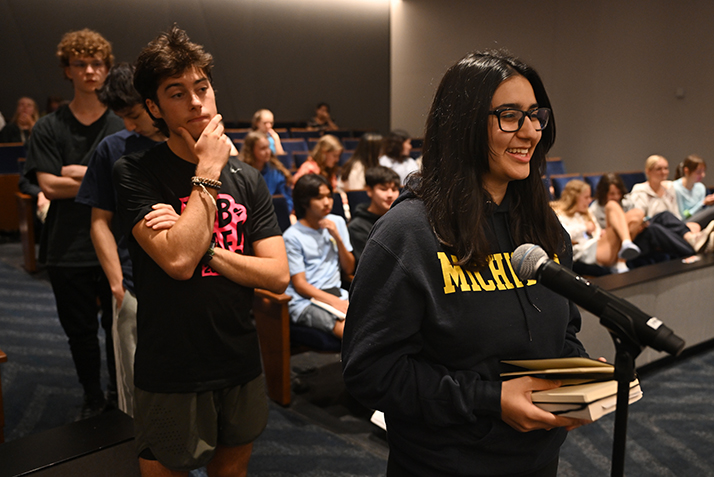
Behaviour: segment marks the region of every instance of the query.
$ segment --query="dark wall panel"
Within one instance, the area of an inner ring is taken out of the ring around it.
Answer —
[[[320,0],[159,0],[141,1],[133,0],[94,2],[83,0],[0,0],[0,62],[2,66],[0,108],[6,118],[12,115],[16,99],[23,95],[33,96],[43,107],[47,96],[55,93],[69,99],[72,95],[71,84],[62,78],[54,52],[61,35],[66,31],[87,27],[97,30],[112,42],[117,60],[133,61],[143,46],[173,22],[185,29],[193,40],[204,45],[215,58],[214,77],[220,111],[227,120],[246,120],[257,108],[267,107],[274,111],[277,121],[308,119],[319,100],[331,103],[334,118],[343,128],[374,128],[385,131],[389,126],[389,2],[346,0],[335,2]]]

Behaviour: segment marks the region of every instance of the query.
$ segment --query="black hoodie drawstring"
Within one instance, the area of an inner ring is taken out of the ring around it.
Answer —
[[[497,215],[499,221],[506,222],[501,224],[506,229],[508,241],[509,242],[507,248],[514,251],[516,247],[514,243],[513,238],[504,213],[500,213],[496,212],[492,217],[495,221]],[[529,339],[532,343],[532,336],[529,324],[528,317],[526,310],[526,306],[524,303],[520,293],[516,293],[519,304],[522,311]],[[529,294],[528,289],[524,282],[523,287],[526,298],[531,306],[536,309],[538,313],[542,313],[542,311],[533,301]],[[496,233],[496,240],[500,248],[501,245],[500,240],[500,234]]]

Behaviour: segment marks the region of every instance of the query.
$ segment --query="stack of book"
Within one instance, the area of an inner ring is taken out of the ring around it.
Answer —
[[[614,365],[586,358],[561,358],[557,359],[525,360],[502,361],[506,364],[521,369],[500,374],[505,380],[523,376],[530,376],[561,381],[561,387],[548,390],[536,391],[531,394],[532,402],[540,408],[557,415],[594,421],[616,409],[618,383],[614,379]],[[643,395],[638,379],[634,379],[630,384],[629,404],[639,401]]]

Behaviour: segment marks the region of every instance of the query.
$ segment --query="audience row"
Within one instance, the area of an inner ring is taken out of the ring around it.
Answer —
[[[573,244],[574,259],[583,272],[596,275],[625,270],[657,261],[687,256],[700,252],[714,252],[714,206],[714,196],[706,194],[706,189],[701,182],[706,172],[706,164],[699,156],[689,155],[678,167],[675,181],[668,181],[669,169],[668,161],[658,154],[648,158],[645,164],[646,181],[634,185],[629,193],[618,173],[603,174],[595,188],[595,201],[591,195],[591,186],[577,178],[567,183],[559,199],[552,204]]]

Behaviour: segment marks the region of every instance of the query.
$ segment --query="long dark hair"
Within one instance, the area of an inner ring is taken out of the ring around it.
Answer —
[[[400,163],[409,157],[403,155],[404,142],[410,139],[409,135],[406,131],[400,130],[394,130],[389,133],[383,138],[380,153]]]
[[[423,159],[420,181],[413,183],[413,192],[424,202],[429,220],[440,242],[451,249],[458,258],[458,265],[472,269],[477,269],[485,266],[492,251],[489,239],[490,196],[483,185],[483,175],[489,171],[489,114],[492,99],[497,88],[508,78],[519,75],[527,79],[533,88],[538,106],[550,108],[550,102],[540,78],[535,70],[503,51],[489,51],[469,54],[449,69],[439,85],[427,120],[423,148]],[[555,140],[555,122],[552,115],[530,160],[530,175],[525,179],[510,182],[508,186],[510,201],[511,234],[516,245],[527,242],[537,243],[551,256],[564,250],[562,229],[548,202],[548,197],[541,178],[545,165],[546,155]]]
[[[368,132],[362,135],[352,156],[342,167],[342,180],[347,181],[353,166],[358,162],[362,163],[365,171],[370,168],[380,165],[378,161],[382,138],[381,134]]]
[[[611,185],[615,185],[623,197],[627,194],[627,189],[620,175],[611,172],[602,175],[595,189],[594,195],[599,205],[604,207],[609,202],[607,198]]]

